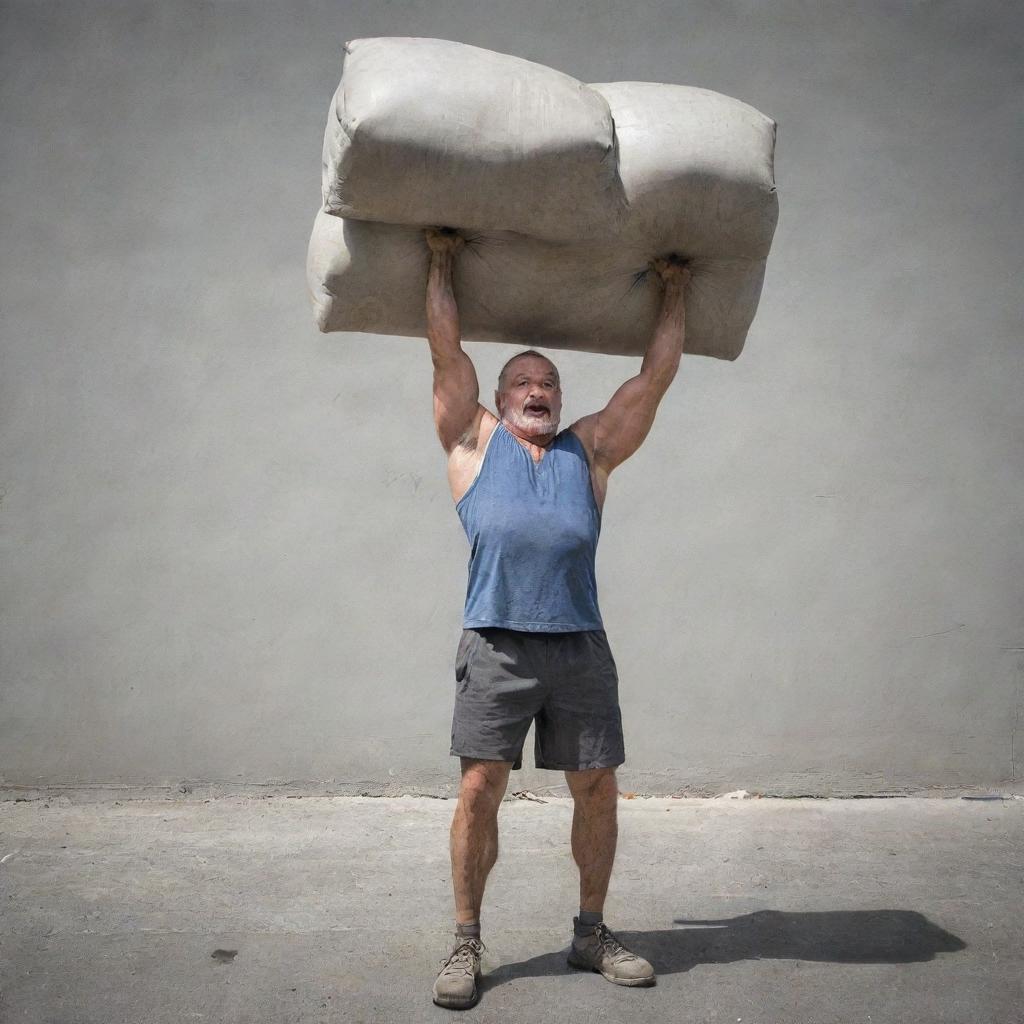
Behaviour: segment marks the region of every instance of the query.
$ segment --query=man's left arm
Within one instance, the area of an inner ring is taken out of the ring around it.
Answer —
[[[577,421],[571,428],[580,438],[591,457],[593,467],[605,476],[627,459],[638,449],[650,431],[659,405],[676,374],[683,350],[685,333],[685,290],[691,274],[684,263],[659,258],[651,264],[662,279],[664,290],[658,322],[638,374],[621,385],[603,410]]]

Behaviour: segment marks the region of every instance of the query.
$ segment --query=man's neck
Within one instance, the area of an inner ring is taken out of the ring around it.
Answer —
[[[542,435],[525,436],[514,429],[504,418],[501,423],[509,433],[521,444],[527,449],[536,461],[543,457],[547,448],[555,438],[557,431]]]

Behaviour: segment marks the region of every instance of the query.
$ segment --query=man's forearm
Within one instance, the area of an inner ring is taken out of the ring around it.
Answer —
[[[427,336],[435,365],[461,353],[461,336],[458,309],[454,294],[453,281],[454,254],[449,251],[433,252],[428,278],[426,302]]]
[[[641,368],[641,374],[667,386],[674,377],[679,365],[683,349],[685,334],[685,314],[684,285],[681,281],[667,281],[656,328],[644,356]]]

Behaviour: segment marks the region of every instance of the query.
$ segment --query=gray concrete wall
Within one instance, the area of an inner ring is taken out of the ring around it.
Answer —
[[[622,788],[651,792],[747,790],[824,793],[1010,784],[1020,773],[1024,684],[1021,273],[1019,12],[1010,3],[731,3],[363,2],[301,3],[5,3],[1,28],[2,385],[0,786],[288,785],[300,790],[446,792],[456,777],[447,742],[467,548],[446,489],[442,452],[431,430],[430,367],[424,342],[315,332],[304,294],[303,255],[318,196],[320,137],[345,38],[381,34],[441,36],[518,54],[590,81],[640,79],[702,85],[749,101],[777,119],[781,219],[759,315],[739,361],[686,360],[645,447],[612,478],[599,561],[602,606],[619,665],[628,754]],[[601,406],[637,361],[562,353],[567,420]],[[509,350],[469,345],[487,391]],[[550,786],[559,777],[529,769],[513,788]]]

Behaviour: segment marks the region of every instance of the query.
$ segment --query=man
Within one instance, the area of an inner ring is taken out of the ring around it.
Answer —
[[[684,341],[684,293],[690,271],[672,257],[651,262],[664,287],[660,317],[638,374],[620,387],[605,408],[558,432],[562,401],[558,371],[550,360],[532,350],[514,356],[501,371],[495,397],[497,417],[481,405],[475,368],[462,348],[452,277],[454,262],[465,241],[451,228],[425,230],[431,256],[426,301],[428,336],[433,363],[435,425],[447,455],[450,490],[472,547],[463,633],[456,657],[456,693],[451,753],[461,758],[461,785],[449,838],[456,914],[455,945],[433,985],[435,1004],[463,1009],[477,1002],[481,951],[480,913],[485,884],[498,852],[497,814],[512,768],[520,768],[522,746],[531,722],[535,722],[536,766],[564,771],[574,804],[570,846],[580,874],[580,903],[568,963],[621,985],[644,986],[656,983],[652,965],[624,948],[601,920],[617,841],[617,766],[625,761],[616,672],[597,604],[594,558],[609,473],[638,449],[678,368]]]

